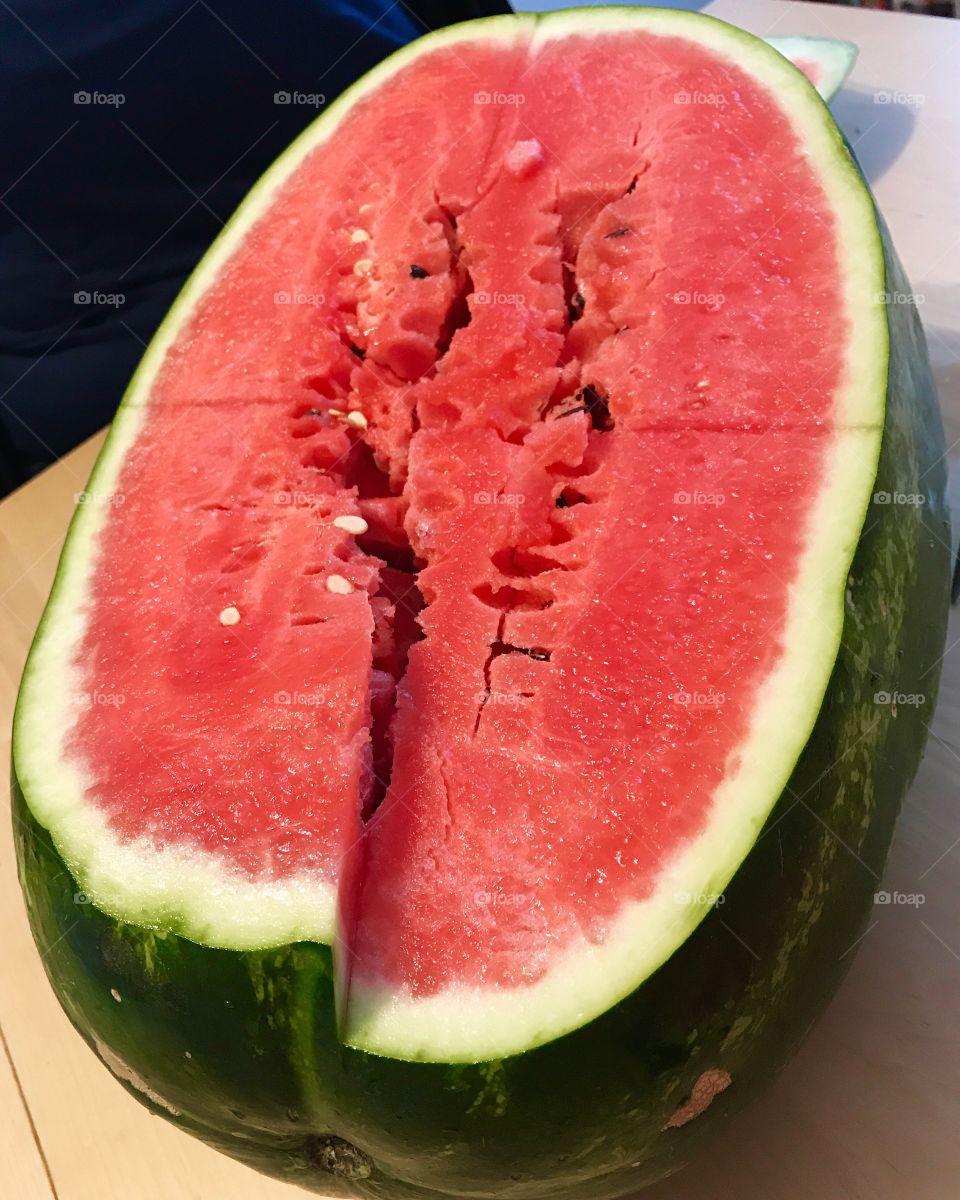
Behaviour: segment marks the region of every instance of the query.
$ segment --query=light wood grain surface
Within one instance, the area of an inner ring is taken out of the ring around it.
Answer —
[[[691,1168],[644,1194],[654,1200],[953,1200],[960,1195],[960,1032],[960,802],[960,620],[953,616],[941,695],[924,762],[905,808],[881,891],[921,894],[922,906],[877,905],[846,982],[826,1016],[776,1085]],[[0,1194],[31,1200],[294,1200],[295,1189],[259,1177],[148,1114],[120,1088],[71,1029],[53,997],[28,931],[6,822],[0,832],[0,902],[4,916],[0,1012]],[[847,37],[861,45],[861,61],[834,111],[863,161],[921,301],[952,448],[960,433],[960,104],[956,89],[960,22],[765,0],[720,0],[707,10],[761,33],[806,33]],[[22,664],[46,595],[75,496],[82,490],[100,440],[98,436],[0,504],[0,728],[7,732]]]

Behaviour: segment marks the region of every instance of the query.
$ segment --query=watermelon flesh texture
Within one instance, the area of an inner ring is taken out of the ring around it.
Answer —
[[[750,845],[812,723],[836,648],[834,615],[879,446],[880,399],[848,390],[854,321],[843,293],[848,263],[824,184],[774,92],[715,48],[678,36],[595,34],[539,43],[520,25],[510,39],[438,48],[388,78],[297,165],[203,291],[129,408],[138,423],[116,482],[124,501],[102,521],[73,662],[81,695],[118,699],[81,705],[63,753],[83,779],[83,803],[101,822],[91,895],[126,917],[121,861],[132,849],[150,919],[215,945],[269,945],[302,938],[336,942],[344,1037],[385,1054],[471,1060],[519,1050],[575,1027],[632,989],[686,937]],[[825,581],[798,602],[813,613],[811,663],[782,684],[804,561],[826,523]],[[602,952],[626,936],[625,912],[648,922],[638,955],[611,973]],[[813,518],[836,481],[838,460],[859,464],[842,496],[849,515]],[[530,1011],[582,975],[590,962],[597,978],[559,1010]],[[184,883],[151,893],[153,855],[176,863]],[[780,759],[761,744],[757,712],[775,710]],[[245,928],[223,880],[239,881],[256,913]],[[686,852],[702,854],[700,873],[673,871]],[[742,795],[731,789],[745,760],[751,773]]]

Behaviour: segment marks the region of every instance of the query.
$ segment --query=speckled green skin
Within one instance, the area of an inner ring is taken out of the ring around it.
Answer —
[[[44,830],[35,823],[15,782],[15,823],[20,870],[32,927],[51,982],[72,1022],[140,1100],[206,1141],[263,1172],[324,1192],[410,1197],[440,1192],[469,1196],[615,1196],[661,1177],[680,1166],[777,1072],[822,1010],[843,973],[872,900],[902,797],[917,765],[934,699],[946,619],[949,561],[942,432],[920,324],[913,307],[889,305],[892,339],[887,420],[876,491],[925,494],[924,505],[872,504],[851,573],[842,646],[816,728],[765,831],[716,907],[675,955],[632,995],[589,1025],[525,1055],[474,1066],[411,1064],[372,1056],[340,1046],[335,1033],[330,951],[308,943],[254,954],[206,948],[177,936],[116,923],[85,900]],[[733,1084],[683,1128],[663,1128],[704,1070],[729,1071]],[[877,705],[877,691],[925,694],[924,707]],[[907,294],[909,286],[888,249],[888,291]]]

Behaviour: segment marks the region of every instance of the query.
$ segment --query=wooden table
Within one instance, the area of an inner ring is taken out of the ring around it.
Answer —
[[[907,803],[883,887],[926,897],[922,907],[877,907],[850,975],[826,1017],[777,1084],[695,1166],[645,1194],[652,1200],[952,1200],[960,1194],[960,1038],[955,1017],[960,999],[960,749],[956,723],[960,704],[960,619],[952,622],[941,697],[925,761]],[[0,1190],[18,1200],[295,1200],[296,1190],[262,1178],[152,1117],[126,1094],[73,1032],[52,996],[27,928],[13,861],[8,821],[0,824],[0,909],[3,913],[3,967],[0,985]],[[708,10],[762,34],[810,33],[847,37],[862,46],[860,63],[834,110],[865,165],[922,303],[952,447],[960,434],[960,234],[957,224],[960,185],[960,105],[954,88],[960,57],[960,21],[755,0],[720,0]],[[0,727],[6,733],[22,663],[54,571],[58,550],[76,494],[82,489],[100,439],[95,438],[0,505]],[[914,104],[875,101],[883,97],[923,97]]]

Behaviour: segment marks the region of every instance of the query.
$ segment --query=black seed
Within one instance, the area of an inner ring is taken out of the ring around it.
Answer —
[[[555,501],[555,507],[560,508],[564,508],[568,506],[568,502],[562,494],[558,495]]]
[[[420,279],[428,277],[429,272],[421,266],[415,264],[411,264],[409,271],[411,278]]]
[[[619,238],[629,234],[633,231],[629,227],[621,226],[605,234],[604,237],[608,239],[615,238]]]
[[[609,408],[609,397],[599,392],[594,385],[590,384],[581,389],[577,394],[577,399],[583,399],[585,410],[589,412],[593,428],[599,431],[606,431],[614,427]]]
[[[335,1135],[311,1136],[306,1143],[306,1152],[312,1164],[324,1172],[352,1183],[369,1178],[374,1168],[373,1161],[367,1154],[351,1143]]]
[[[571,324],[576,322],[582,316],[585,305],[585,297],[578,291],[573,297],[569,309],[569,320]]]
[[[365,357],[365,352],[362,348],[351,342],[349,346],[350,351],[359,359],[363,361]]]

